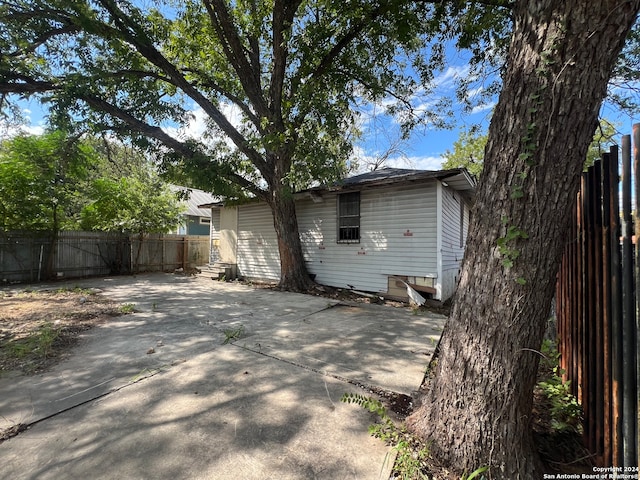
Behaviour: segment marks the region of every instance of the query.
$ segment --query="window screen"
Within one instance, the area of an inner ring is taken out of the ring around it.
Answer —
[[[352,192],[339,195],[338,200],[338,243],[359,243],[360,239],[360,192]]]

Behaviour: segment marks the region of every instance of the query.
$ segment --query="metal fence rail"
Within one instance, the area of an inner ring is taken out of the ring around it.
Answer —
[[[619,174],[619,148],[615,146],[584,174],[573,215],[574,228],[565,252],[558,277],[556,306],[561,364],[576,396],[583,407],[585,443],[599,465],[636,467],[639,463],[638,454],[639,354],[638,317],[640,282],[639,242],[635,242],[636,235],[640,239],[640,200],[638,180],[640,176],[640,123],[634,126],[635,157],[634,162],[636,183],[632,182],[631,135],[624,135],[622,141],[622,179]]]
[[[209,259],[209,238],[205,236],[165,235],[160,234],[146,235],[142,237],[98,232],[71,232],[59,232],[57,236],[24,232],[0,232],[0,282],[36,282],[53,278],[78,278],[92,276],[122,274],[153,271],[170,271],[180,268],[188,268],[206,264]]]

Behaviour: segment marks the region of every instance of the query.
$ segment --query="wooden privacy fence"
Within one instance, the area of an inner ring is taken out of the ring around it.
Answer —
[[[143,237],[99,232],[88,232],[64,231],[54,237],[42,234],[19,232],[0,232],[0,282],[36,282],[53,278],[78,278],[90,276],[108,275],[155,271],[172,271],[178,268],[188,268],[206,264],[209,260],[209,236],[196,236],[152,234]]]
[[[619,173],[619,150],[616,145],[583,175],[581,187],[573,214],[574,227],[562,261],[557,284],[557,319],[561,365],[576,397],[583,407],[585,444],[600,466],[638,467],[638,378],[639,366],[638,311],[640,295],[640,242],[635,242],[635,237],[640,238],[640,189],[637,180],[640,176],[640,123],[633,127],[634,161],[634,183],[632,183],[632,144],[630,135],[623,136],[621,148],[622,158],[622,178]]]

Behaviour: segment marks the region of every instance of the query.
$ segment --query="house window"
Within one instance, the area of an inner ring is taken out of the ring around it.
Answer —
[[[339,194],[338,199],[338,243],[359,243],[360,239],[360,192],[350,192],[352,193]]]
[[[211,219],[206,217],[200,217],[199,223],[202,224],[210,225],[211,221]]]

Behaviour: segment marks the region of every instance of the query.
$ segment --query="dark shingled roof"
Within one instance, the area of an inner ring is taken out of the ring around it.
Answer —
[[[407,184],[432,180],[438,180],[458,191],[467,198],[471,199],[475,192],[476,180],[465,168],[459,168],[444,170],[425,170],[390,168],[383,168],[373,171],[346,178],[328,185],[323,185],[296,192],[296,197],[310,196],[314,197],[321,196],[323,192],[334,192],[344,190],[351,190],[395,184]],[[199,208],[224,207],[224,201],[220,200],[215,202],[199,205]]]
[[[443,181],[447,179],[455,180],[460,180],[459,184],[452,187],[461,190],[474,190],[476,185],[475,179],[470,175],[466,169],[460,168],[445,170],[422,170],[390,168],[383,168],[377,170],[346,178],[328,185],[314,187],[306,191],[320,191],[325,190],[332,191],[362,187],[385,185],[397,183],[409,183],[433,179],[437,179]]]
[[[388,183],[394,183],[398,181],[403,181],[420,180],[430,178],[440,178],[446,175],[449,171],[416,170],[410,169],[385,168],[347,178],[336,184],[339,185],[356,185],[381,182]],[[460,173],[456,168],[455,174]]]

